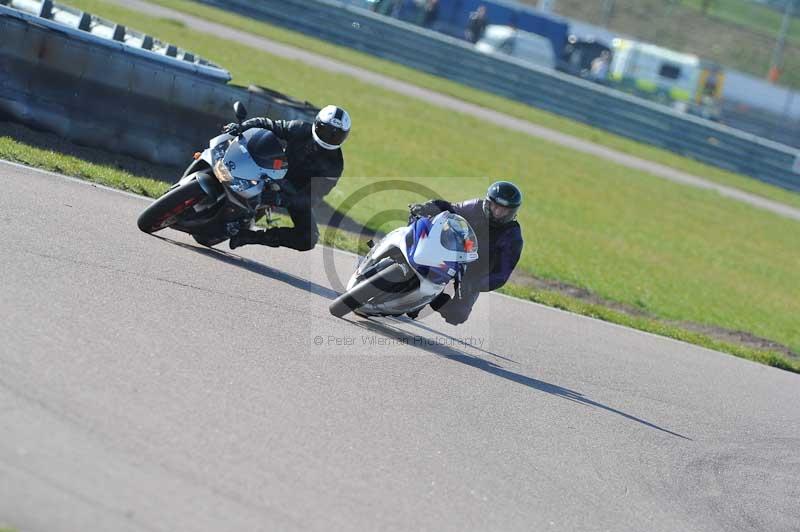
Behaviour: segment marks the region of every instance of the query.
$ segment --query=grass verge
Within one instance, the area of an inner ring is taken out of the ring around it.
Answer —
[[[716,0],[710,3],[707,16],[713,17],[730,23],[734,26],[745,28],[754,33],[759,33],[775,39],[779,32],[784,14],[782,10],[771,8],[757,1],[749,0]],[[795,44],[800,44],[800,22],[797,18],[799,8],[795,7],[793,16],[790,21],[787,33],[787,39]],[[685,0],[685,6],[694,10],[702,15],[702,6],[705,0]]]
[[[507,295],[609,322],[658,335],[671,338],[717,351],[724,352],[742,358],[800,374],[800,361],[791,359],[776,351],[762,350],[718,340],[710,336],[665,323],[659,319],[633,316],[619,311],[554,292],[543,291],[514,285],[507,285],[499,291]]]
[[[11,161],[87,180],[96,183],[154,198],[164,193],[168,187],[167,183],[150,178],[134,175],[129,172],[108,166],[99,165],[70,155],[36,147],[6,136],[0,136],[0,159]]]
[[[757,349],[717,340],[707,335],[700,334],[667,324],[657,319],[631,316],[625,313],[556,292],[509,284],[500,291],[508,295],[629,327],[672,338],[800,374],[800,361],[791,359],[777,352]],[[26,144],[6,137],[0,137],[0,159],[9,160],[83,179],[150,197],[159,197],[169,186],[162,181],[136,175],[110,166],[93,163],[74,156],[66,155]],[[365,242],[356,235],[342,231],[330,231],[322,230],[322,244],[351,252],[365,253]],[[285,223],[286,217],[278,217],[278,224]]]
[[[189,0],[150,0],[154,3],[256,35],[304,49],[457,98],[525,120],[644,159],[656,162],[722,184],[735,187],[780,202],[800,207],[800,195],[762,183],[754,179],[730,172],[677,155],[671,152],[606,132],[581,123],[504,98],[431,75],[388,61],[259,21],[246,18],[226,11]],[[101,3],[96,0],[72,0],[71,3],[83,9],[110,17],[116,17],[123,12],[114,10],[112,6],[101,7]]]

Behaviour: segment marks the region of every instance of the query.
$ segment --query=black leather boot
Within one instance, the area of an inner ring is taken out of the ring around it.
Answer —
[[[407,312],[406,314],[410,319],[415,320],[417,319],[420,313],[421,309],[419,309],[411,312]]]
[[[451,301],[452,297],[448,294],[443,292],[437,296],[431,301],[430,306],[433,310],[438,312],[444,305]]]

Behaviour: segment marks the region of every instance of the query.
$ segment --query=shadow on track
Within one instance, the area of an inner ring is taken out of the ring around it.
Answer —
[[[351,324],[385,336],[396,341],[422,349],[436,355],[458,362],[539,391],[554,395],[578,403],[599,408],[673,436],[692,441],[692,439],[621,411],[594,401],[575,391],[526,376],[506,369],[494,363],[453,348],[433,342],[420,342],[418,337],[414,337],[405,331],[387,324],[370,320],[362,321],[354,321],[346,319]]]
[[[271,279],[276,280],[318,296],[331,300],[339,296],[335,291],[313,282],[234,254],[214,248],[202,247],[184,243],[159,235],[152,236],[168,243],[246,270]]]
[[[512,359],[511,359],[466,342],[462,339],[456,338],[436,330],[424,324],[417,320],[413,320],[409,318],[394,318],[402,323],[407,323],[429,332],[448,339],[454,343],[457,343],[465,347],[471,348],[475,350],[491,356],[497,358],[516,364],[520,364]]]

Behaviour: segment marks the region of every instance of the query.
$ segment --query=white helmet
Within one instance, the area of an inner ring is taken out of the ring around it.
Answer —
[[[348,137],[351,126],[351,120],[349,114],[343,109],[332,105],[328,105],[319,111],[315,119],[312,130],[312,135],[315,141],[323,148],[330,150],[338,149]]]

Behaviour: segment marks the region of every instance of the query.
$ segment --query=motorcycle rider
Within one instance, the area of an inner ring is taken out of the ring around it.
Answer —
[[[350,115],[343,109],[332,104],[320,110],[313,123],[298,120],[288,121],[259,117],[247,120],[240,124],[230,123],[222,129],[232,135],[238,135],[250,128],[263,128],[271,131],[286,143],[288,170],[281,190],[266,190],[261,198],[265,204],[286,208],[292,220],[294,228],[274,228],[266,230],[242,230],[230,239],[229,244],[231,249],[250,244],[258,244],[274,247],[286,247],[300,251],[312,250],[319,239],[319,230],[312,210],[335,185],[342,174],[344,165],[343,155],[340,147],[348,137],[351,127]]]
[[[479,259],[469,265],[460,285],[460,293],[454,298],[444,292],[431,302],[430,306],[442,315],[448,323],[455,325],[463,323],[467,320],[480,293],[493,291],[503,286],[518,263],[523,246],[521,228],[515,218],[522,202],[522,191],[513,183],[506,181],[497,181],[488,188],[485,198],[477,198],[454,204],[439,198],[426,203],[409,205],[410,213],[417,216],[434,216],[444,211],[452,212],[465,218],[475,231],[478,241]]]

